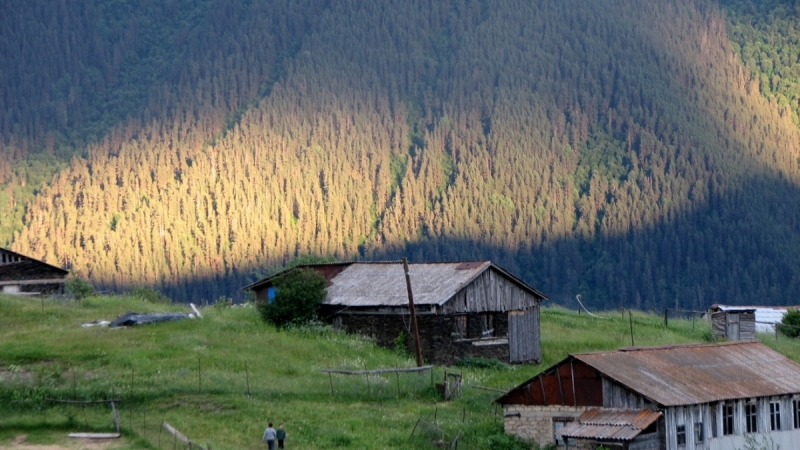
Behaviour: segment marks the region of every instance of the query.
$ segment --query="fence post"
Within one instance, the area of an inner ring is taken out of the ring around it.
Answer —
[[[249,375],[248,364],[246,360],[245,363],[246,377],[247,391],[247,395],[250,395],[249,379]]]
[[[631,345],[634,346],[635,346],[634,339],[634,335],[632,321],[632,313],[629,309],[629,319],[630,325],[631,341]]]
[[[369,381],[369,374],[368,372],[366,362],[365,365],[365,374],[367,382],[368,388],[368,396],[371,396],[371,389]]]
[[[198,357],[198,393],[202,393],[201,374],[201,360],[199,355]]]
[[[668,308],[665,308],[664,313],[664,322],[665,328],[668,328]]]

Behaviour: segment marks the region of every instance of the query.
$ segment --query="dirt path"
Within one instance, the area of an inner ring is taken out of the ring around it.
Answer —
[[[110,450],[121,446],[123,443],[118,439],[99,440],[95,439],[74,439],[65,437],[65,441],[61,444],[41,445],[35,445],[26,443],[27,435],[19,435],[11,442],[6,444],[0,443],[0,449],[19,450]]]

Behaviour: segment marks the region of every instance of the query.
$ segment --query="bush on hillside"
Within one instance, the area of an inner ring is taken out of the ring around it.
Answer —
[[[786,326],[779,326],[780,332],[785,335],[794,338],[800,336],[800,310],[789,310],[784,316],[781,322],[782,325],[788,325]]]
[[[152,288],[146,287],[136,287],[129,292],[129,295],[140,299],[147,302],[157,304],[171,304],[171,299],[160,292]]]
[[[500,433],[489,436],[486,440],[486,448],[489,448],[499,450],[527,450],[531,448],[531,444],[513,435],[503,433]],[[539,448],[537,445],[535,448]]]
[[[305,323],[315,318],[319,307],[325,297],[327,280],[317,272],[311,269],[294,269],[277,278],[274,282],[276,290],[275,298],[272,303],[262,302],[258,303],[258,310],[264,320],[279,327],[284,327],[288,325]]]
[[[70,276],[65,283],[65,289],[67,293],[73,295],[78,301],[94,294],[95,290],[92,284],[85,280],[76,276]]]

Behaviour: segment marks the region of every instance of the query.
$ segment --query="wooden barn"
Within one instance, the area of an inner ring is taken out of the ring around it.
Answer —
[[[0,247],[0,292],[15,295],[32,295],[62,293],[64,288],[65,280],[69,272],[63,269]]]
[[[489,261],[409,264],[409,272],[419,329],[421,351],[426,361],[437,364],[450,364],[465,356],[494,358],[513,363],[538,362],[541,358],[539,315],[540,302],[546,297],[518,278]],[[351,262],[302,266],[316,270],[328,280],[327,294],[319,316],[337,328],[374,337],[381,346],[394,347],[400,335],[412,352],[414,347],[403,262]],[[272,281],[278,274],[243,288],[255,292],[257,301],[270,301],[275,292]]]
[[[574,354],[523,383],[495,401],[503,406],[506,432],[543,444],[556,443],[559,448],[594,449],[601,447],[634,450],[723,450],[747,447],[746,440],[753,437],[758,443],[768,439],[781,448],[796,448],[800,440],[800,365],[758,342],[741,341],[721,344],[700,344],[657,347],[633,347],[614,351]]]

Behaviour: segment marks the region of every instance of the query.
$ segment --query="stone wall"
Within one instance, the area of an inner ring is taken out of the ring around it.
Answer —
[[[504,428],[506,433],[518,436],[523,439],[535,442],[542,446],[555,443],[554,435],[553,418],[572,418],[576,419],[585,411],[586,407],[558,406],[504,405]],[[582,450],[590,450],[595,448],[594,444],[583,441],[578,441],[576,446],[571,445],[570,449],[575,448]]]
[[[425,362],[440,365],[451,365],[461,358],[467,356],[489,358],[494,358],[505,362],[509,362],[509,349],[507,341],[500,340],[494,345],[476,345],[472,342],[455,342],[460,339],[473,339],[481,337],[482,325],[482,317],[478,314],[467,315],[467,335],[462,337],[454,335],[456,328],[454,315],[431,315],[426,314],[417,316],[420,335],[420,347]],[[348,314],[344,312],[329,319],[335,326],[340,319],[341,328],[347,332],[365,335],[374,338],[377,344],[389,348],[394,348],[399,335],[404,334],[408,351],[414,353],[413,333],[411,331],[411,320],[409,315],[395,314]],[[508,319],[506,313],[493,313],[494,335],[500,338],[508,338]]]

